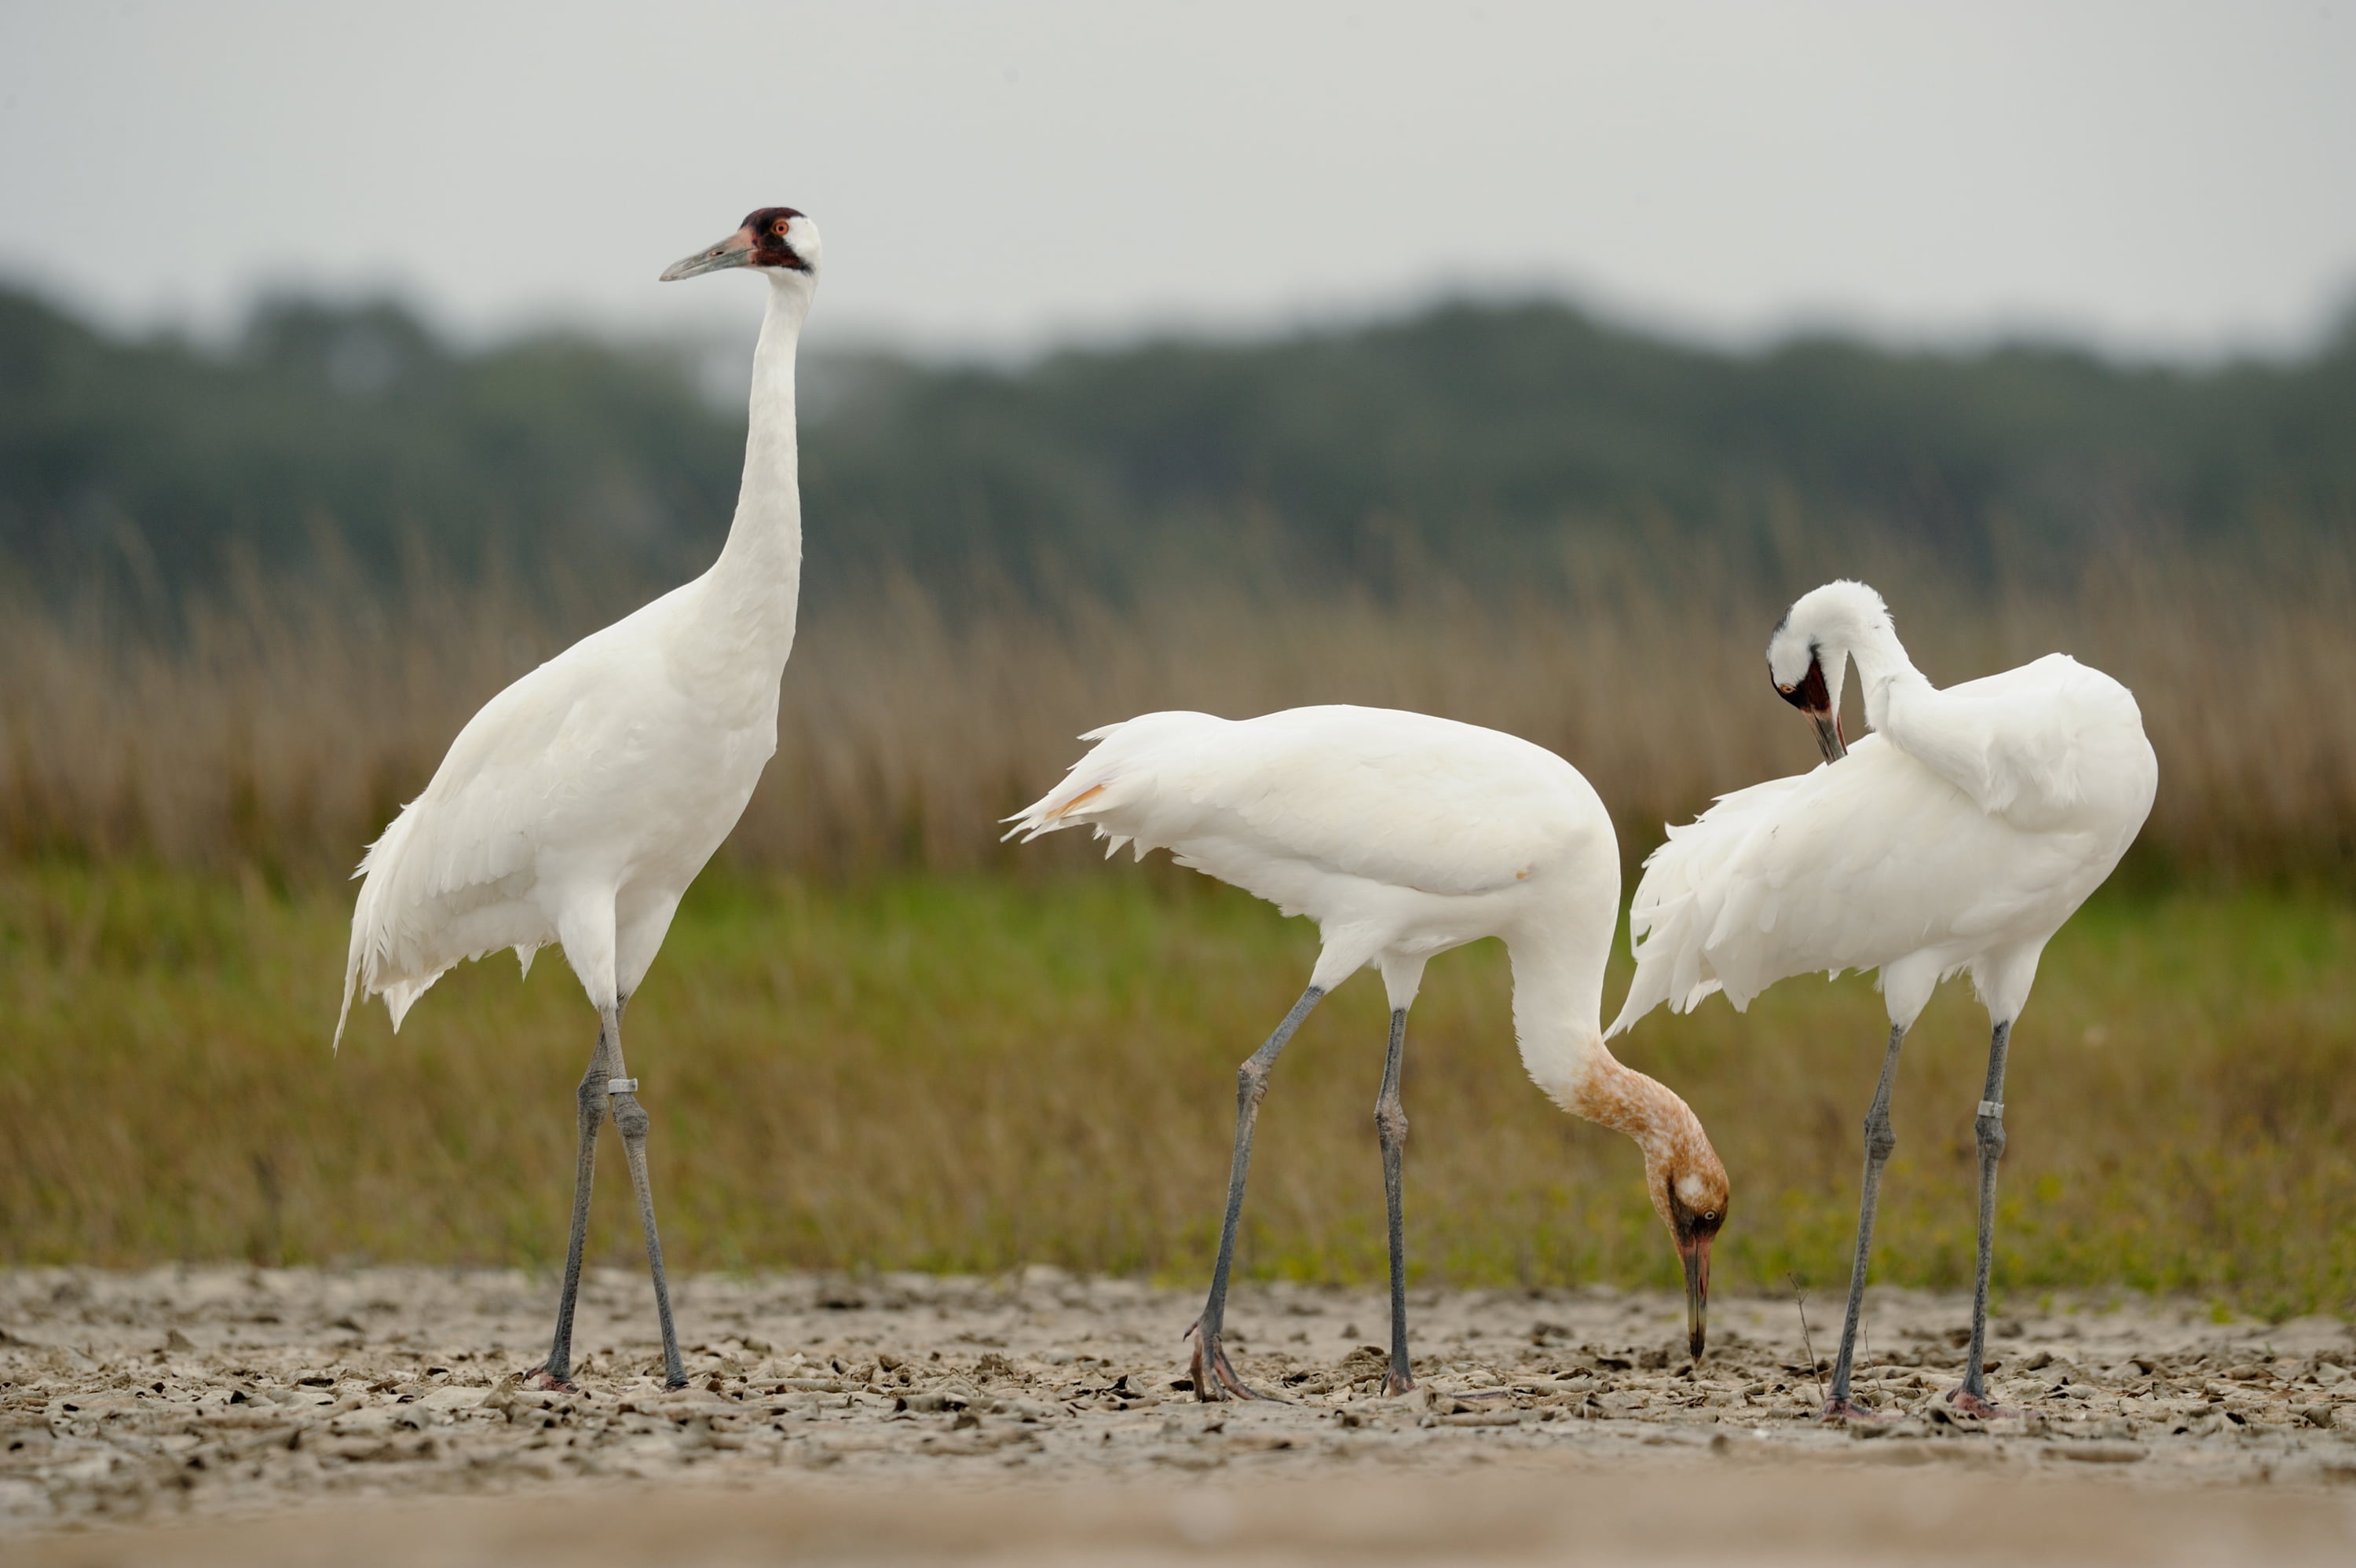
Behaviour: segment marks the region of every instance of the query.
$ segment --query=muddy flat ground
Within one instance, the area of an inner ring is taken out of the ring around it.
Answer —
[[[1197,1293],[1035,1270],[1013,1278],[702,1276],[676,1292],[691,1388],[661,1391],[649,1290],[636,1272],[594,1273],[584,1287],[577,1395],[534,1392],[519,1376],[542,1354],[554,1285],[509,1273],[238,1269],[0,1274],[0,1552],[28,1563],[296,1562],[421,1562],[1100,1561],[1610,1561],[1640,1548],[1651,1561],[1893,1561],[2344,1562],[2356,1558],[2356,1341],[2342,1320],[2222,1321],[2194,1304],[2061,1299],[2017,1304],[1995,1324],[1993,1392],[2018,1415],[1981,1424],[1945,1418],[1968,1302],[1945,1296],[1879,1291],[1870,1299],[1860,1391],[1889,1417],[1872,1425],[1826,1425],[1799,1314],[1791,1299],[1719,1299],[1704,1361],[1684,1357],[1681,1297],[1604,1291],[1414,1293],[1418,1392],[1376,1398],[1387,1317],[1375,1291],[1243,1285],[1230,1309],[1231,1348],[1244,1376],[1290,1403],[1199,1405],[1183,1385]],[[1838,1302],[1809,1306],[1815,1355],[1830,1356]]]

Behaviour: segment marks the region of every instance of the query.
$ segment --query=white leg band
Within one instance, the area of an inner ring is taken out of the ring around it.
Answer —
[[[605,1086],[607,1093],[612,1094],[637,1092],[639,1084],[639,1079],[633,1078],[616,1078],[608,1080]]]
[[[1977,1116],[2000,1121],[2003,1115],[2004,1106],[2002,1103],[1984,1100],[1978,1104]]]

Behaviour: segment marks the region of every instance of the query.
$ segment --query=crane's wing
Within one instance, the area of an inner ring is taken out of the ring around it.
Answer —
[[[511,945],[526,963],[546,933],[520,926],[515,899],[534,870],[531,824],[545,821],[596,767],[608,765],[628,740],[611,733],[615,705],[595,699],[613,676],[592,638],[540,667],[491,699],[461,731],[423,794],[407,805],[365,854],[356,873],[363,882],[355,908],[337,1040],[355,998],[382,993],[396,1029],[413,1001],[453,965]]]
[[[1917,951],[1987,938],[2083,871],[2094,834],[2022,832],[1881,735],[1861,740],[1844,760],[1796,777],[1770,781],[1725,797],[1649,857],[1630,912],[1637,974],[1611,1033],[1621,1032],[1662,1001],[1683,1012],[1720,988],[1739,1009],[1775,980],[1804,972],[1875,968]]]
[[[1714,926],[1726,901],[1725,872],[1752,834],[1767,829],[1794,790],[1810,774],[1768,781],[1720,797],[1692,824],[1668,827],[1666,840],[1648,856],[1630,911],[1631,943],[1639,965],[1622,1008],[1606,1037],[1616,1035],[1665,1000],[1675,1012],[1687,1011],[1721,987],[1700,939]]]
[[[1601,812],[1586,782],[1565,762],[1534,744],[1495,731],[1419,714],[1339,706],[1294,709],[1239,722],[1186,711],[1151,714],[1084,735],[1098,743],[1054,791],[1009,820],[1026,837],[1084,822],[1119,847],[1176,848],[1183,862],[1249,887],[1231,866],[1254,855],[1307,862],[1346,875],[1439,894],[1471,894],[1507,887],[1558,854],[1588,823],[1589,812],[1563,810],[1566,800]]]
[[[2090,742],[2124,723],[2140,733],[2140,714],[2128,689],[2111,677],[2062,654],[2052,654],[2014,669],[1920,695],[1920,709],[1891,717],[1890,737],[1938,775],[1954,784],[1986,812],[2000,814],[2019,810],[2039,818],[2071,810],[2094,792]]]

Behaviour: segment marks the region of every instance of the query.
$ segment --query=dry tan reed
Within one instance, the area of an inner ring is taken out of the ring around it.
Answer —
[[[1829,559],[1783,582],[1754,582],[1703,554],[1668,570],[1610,548],[1578,551],[1558,586],[1489,592],[1424,571],[1391,596],[1194,586],[1120,606],[1082,594],[1044,613],[996,589],[946,600],[901,582],[841,604],[814,591],[786,688],[780,752],[728,851],[741,865],[836,877],[898,868],[961,870],[1018,863],[997,846],[994,819],[1035,795],[1079,752],[1076,732],[1141,711],[1185,706],[1237,717],[1303,702],[1355,702],[1419,709],[1511,731],[1558,751],[1590,775],[1611,806],[1633,856],[1717,793],[1812,762],[1807,735],[1767,690],[1761,649],[1791,592],[1844,571],[1868,575],[1886,592],[1920,665],[1944,684],[2062,648],[2113,672],[2136,689],[2162,763],[2162,792],[2136,861],[2147,872],[2344,882],[2356,866],[2356,645],[2350,550],[2307,536],[2271,560],[2119,549],[2064,580],[2018,572],[1994,588],[1959,589],[1901,559]],[[0,844],[19,859],[131,857],[202,870],[245,867],[305,880],[352,862],[398,804],[421,788],[451,737],[479,702],[626,598],[450,580],[421,567],[399,593],[374,593],[346,572],[275,581],[249,569],[228,594],[176,608],[174,633],[152,635],[121,610],[17,605],[0,626]]]

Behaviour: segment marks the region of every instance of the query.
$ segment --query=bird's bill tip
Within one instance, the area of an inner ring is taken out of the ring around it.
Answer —
[[[712,272],[746,265],[753,260],[754,240],[749,229],[741,229],[720,242],[676,261],[660,273],[658,282],[678,281]]]
[[[1701,1360],[1706,1348],[1706,1324],[1709,1274],[1710,1237],[1699,1237],[1679,1246],[1686,1281],[1687,1310],[1689,1353],[1696,1361]]]

